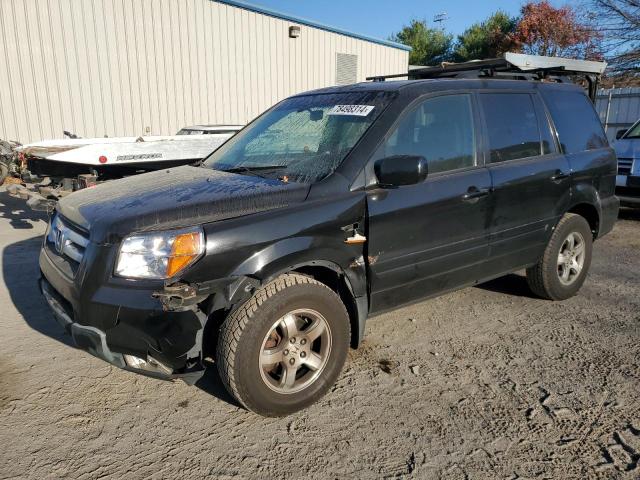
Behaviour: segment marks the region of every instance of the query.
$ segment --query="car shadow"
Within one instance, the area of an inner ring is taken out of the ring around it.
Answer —
[[[198,388],[222,401],[223,401],[238,408],[246,409],[236,401],[235,398],[230,395],[223,384],[218,372],[216,365],[212,362],[206,359],[204,362],[206,368],[203,377],[194,385]]]
[[[41,295],[37,281],[40,274],[37,261],[43,237],[39,236],[5,246],[2,251],[2,277],[11,300],[17,310],[29,327],[40,333],[56,340],[68,346],[73,346],[72,340],[55,320],[48,306]]]
[[[536,298],[540,298],[531,292],[531,291],[524,276],[518,274],[512,273],[496,279],[477,285],[476,288],[482,289],[487,291],[521,297]]]
[[[2,277],[10,298],[18,312],[32,329],[71,347],[72,341],[54,319],[49,308],[40,293],[37,281],[39,277],[38,257],[42,242],[42,235],[34,236],[2,247]],[[32,211],[26,204],[24,200],[12,197],[5,191],[0,191],[0,218],[8,218],[12,227],[19,230],[34,229],[34,223],[47,221],[46,213]]]
[[[0,218],[8,218],[11,226],[15,229],[33,229],[34,227],[32,222],[47,221],[48,215],[44,212],[35,211],[28,207],[25,200],[13,197],[5,190],[1,188],[0,193]]]

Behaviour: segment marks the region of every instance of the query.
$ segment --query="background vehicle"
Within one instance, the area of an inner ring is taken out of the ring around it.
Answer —
[[[617,139],[614,145],[618,159],[618,175],[616,181],[616,193],[620,199],[623,205],[636,207],[640,206],[640,120],[627,130],[622,130],[618,132]]]
[[[53,140],[38,142],[15,148],[19,161],[16,169],[24,180],[31,184],[31,189],[15,185],[10,188],[10,193],[29,199],[30,205],[34,208],[42,210],[50,209],[57,199],[67,194],[80,189],[93,186],[101,182],[141,173],[199,162],[243,127],[234,125],[201,125],[181,129],[175,136],[151,136]]]
[[[584,282],[591,262],[592,242],[612,229],[620,205],[615,195],[616,160],[591,103],[580,87],[549,82],[473,79],[383,82],[331,88],[291,97],[273,107],[206,159],[201,167],[186,166],[116,181],[71,195],[58,203],[40,257],[43,293],[56,316],[81,347],[119,367],[166,379],[181,378],[192,384],[202,375],[205,357],[213,355],[225,386],[246,408],[268,416],[284,415],[312,404],[326,392],[338,377],[350,347],[362,342],[367,317],[407,303],[492,279],[525,267],[531,289],[545,299],[562,300],[574,295]]]
[[[176,133],[176,135],[201,135],[224,134],[228,134],[232,135],[236,133],[244,127],[240,125],[196,125],[192,126],[183,128]]]

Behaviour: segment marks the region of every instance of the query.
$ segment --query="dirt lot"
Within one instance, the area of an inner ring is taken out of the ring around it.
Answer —
[[[317,478],[435,478],[450,479],[603,478],[640,478],[640,213],[624,211],[614,233],[596,243],[592,272],[579,296],[558,304],[529,297],[523,277],[516,275],[399,310],[368,321],[366,346],[354,353],[335,387],[321,402],[306,411],[284,419],[264,419],[238,408],[223,390],[213,368],[199,387],[161,382],[121,371],[71,347],[36,291],[37,253],[45,225],[36,215],[21,211],[21,204],[0,191],[0,258],[3,284],[0,289],[0,479],[9,478]]]

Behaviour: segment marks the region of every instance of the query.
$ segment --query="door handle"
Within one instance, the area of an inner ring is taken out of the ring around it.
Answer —
[[[569,178],[570,174],[562,171],[561,170],[557,170],[555,174],[551,177],[550,176],[551,181],[555,182],[559,182],[565,179]]]
[[[479,189],[475,186],[469,188],[467,192],[462,196],[462,200],[469,203],[473,203],[477,202],[481,198],[487,196],[491,193],[491,189],[487,188],[483,188]]]

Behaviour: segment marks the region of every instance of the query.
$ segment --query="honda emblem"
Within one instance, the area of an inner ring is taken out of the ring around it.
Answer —
[[[54,244],[56,252],[61,255],[63,254],[63,250],[65,245],[65,238],[64,234],[62,230],[58,228],[56,228],[55,233]]]

